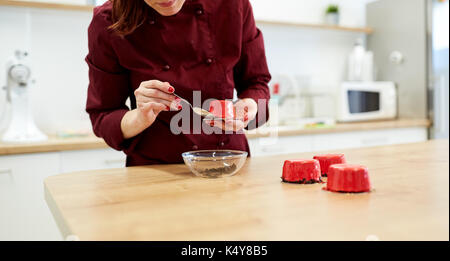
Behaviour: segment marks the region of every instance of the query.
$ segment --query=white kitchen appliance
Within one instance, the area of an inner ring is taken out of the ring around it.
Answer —
[[[397,92],[395,84],[392,82],[345,82],[341,84],[337,97],[337,120],[340,122],[344,122],[361,121],[383,119],[392,119],[397,117]]]
[[[302,115],[301,114],[302,109],[301,108],[300,90],[299,85],[297,81],[293,75],[287,74],[274,74],[270,83],[271,97],[269,104],[269,121],[267,125],[269,126],[288,125],[293,122],[297,122]]]
[[[28,52],[18,50],[12,58],[6,64],[6,74],[7,84],[6,82],[7,101],[11,108],[11,118],[2,137],[2,142],[35,142],[47,140],[47,136],[40,131],[35,124],[32,114],[29,98],[29,91],[31,84],[31,70],[27,62]]]

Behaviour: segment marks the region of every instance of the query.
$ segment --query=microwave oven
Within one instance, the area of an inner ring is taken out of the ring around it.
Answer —
[[[341,84],[337,99],[337,120],[340,122],[346,122],[361,121],[385,119],[392,119],[397,117],[397,90],[395,84],[392,82],[345,82]]]

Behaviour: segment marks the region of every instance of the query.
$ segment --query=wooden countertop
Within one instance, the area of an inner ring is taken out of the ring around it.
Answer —
[[[0,155],[8,155],[17,154],[34,153],[51,152],[60,151],[77,150],[92,149],[96,149],[107,148],[108,146],[103,139],[95,137],[96,136],[91,136],[72,138],[64,138],[50,137],[47,141],[32,143],[4,143],[0,142]]]
[[[0,142],[0,155],[7,155],[29,153],[51,152],[60,151],[73,150],[96,149],[107,148],[108,146],[103,140],[92,135],[92,136],[73,138],[61,138],[51,137],[48,141],[36,143],[4,143]],[[308,129],[302,129],[298,127],[279,127],[278,132],[278,136],[291,136],[313,134],[319,134],[339,132],[362,131],[366,130],[387,129],[398,128],[421,127],[427,128],[431,125],[429,120],[425,119],[399,119],[399,120],[364,122],[354,123],[338,124],[333,127],[328,128]],[[247,133],[247,138],[256,138],[270,136],[270,129],[260,130]]]
[[[405,128],[418,127],[422,127],[427,128],[431,126],[431,122],[427,119],[399,119],[395,120],[391,120],[375,121],[365,122],[343,123],[338,123],[334,126],[322,128],[301,128],[293,126],[278,126],[278,136],[285,136],[308,135],[317,134],[336,133],[341,132],[364,131],[386,129]],[[270,131],[274,128],[268,127],[254,130],[247,133],[247,138],[254,138],[267,137],[271,135]]]
[[[449,240],[449,140],[435,140],[421,143],[349,150],[343,150],[349,162],[363,164],[369,168],[374,192],[359,194],[345,194],[333,193],[322,190],[323,184],[305,185],[280,183],[282,164],[286,158],[311,158],[314,153],[254,158],[249,159],[239,173],[233,177],[222,179],[205,179],[193,176],[184,165],[159,165],[83,172],[53,176],[45,179],[45,198],[64,236],[74,235],[81,240],[363,240],[377,238],[381,240]]]

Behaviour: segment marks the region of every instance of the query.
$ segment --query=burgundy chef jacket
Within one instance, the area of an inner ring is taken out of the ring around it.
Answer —
[[[112,5],[108,0],[104,5],[95,8],[93,18],[88,30],[89,53],[86,58],[89,68],[89,85],[86,110],[90,116],[95,134],[103,138],[108,145],[117,150],[123,150],[127,155],[127,166],[183,162],[180,153],[193,150],[214,149],[228,149],[250,151],[245,134],[173,134],[170,130],[170,120],[177,112],[161,112],[153,124],[137,136],[130,139],[124,139],[120,125],[122,117],[130,109],[126,104],[126,100],[130,98],[131,109],[137,108],[134,93],[142,81],[153,80],[167,81],[175,88],[177,94],[192,102],[194,90],[201,90],[202,100],[213,98],[220,99],[232,99],[235,87],[239,98],[270,99],[270,93],[267,85],[271,77],[267,66],[262,33],[256,27],[251,6],[248,0],[186,0],[182,10],[174,16],[164,17],[149,7],[147,20],[132,33],[122,38],[107,28],[113,23],[111,19]],[[258,122],[258,126],[264,124],[268,117],[267,106],[259,106],[258,113],[267,115]]]

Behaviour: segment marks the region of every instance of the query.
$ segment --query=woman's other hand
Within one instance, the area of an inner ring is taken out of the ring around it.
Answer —
[[[247,127],[250,121],[256,118],[258,108],[257,103],[253,99],[249,98],[245,98],[240,100],[235,103],[234,108],[235,106],[236,115],[235,119],[223,120],[217,120],[213,121],[209,120],[205,120],[205,123],[211,126],[217,127],[223,130],[236,132],[241,130]]]
[[[172,94],[176,90],[169,83],[156,80],[149,80],[141,83],[139,87],[134,92],[136,99],[137,108],[126,113],[121,122],[121,129],[125,139],[134,137],[153,124],[160,112],[173,110],[174,111],[181,110],[180,100]]]

